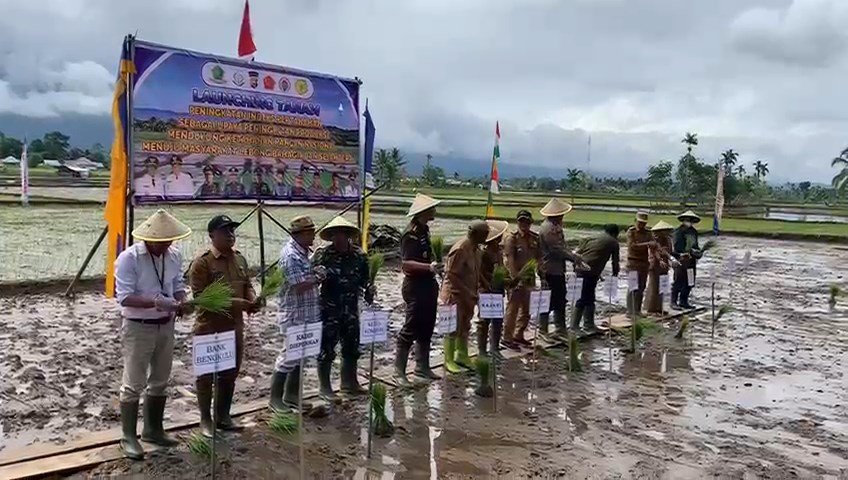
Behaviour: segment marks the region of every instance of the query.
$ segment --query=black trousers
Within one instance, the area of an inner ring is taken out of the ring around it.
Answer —
[[[588,306],[593,307],[596,301],[596,288],[599,281],[599,276],[590,272],[578,272],[577,277],[582,278],[582,288],[580,297],[576,303],[576,307],[581,309]]]
[[[546,274],[545,279],[551,292],[551,297],[550,306],[551,310],[555,315],[559,313],[561,318],[564,318],[566,305],[566,277],[563,275],[552,275]]]
[[[692,288],[689,284],[687,270],[692,269],[697,278],[697,273],[696,264],[684,265],[674,268],[674,278],[672,288],[672,302],[682,305],[689,305],[689,299]]]
[[[359,324],[359,318],[354,315],[326,315],[322,311],[322,330],[321,349],[317,358],[318,362],[333,362],[336,356],[335,349],[338,344],[341,343],[341,349],[342,359],[355,361],[360,357],[359,344],[360,337]]]
[[[415,342],[429,346],[435,328],[438,300],[438,284],[435,279],[413,279],[405,276],[402,286],[402,296],[406,305],[405,312],[405,322],[398,336],[397,342],[399,347],[408,348]]]

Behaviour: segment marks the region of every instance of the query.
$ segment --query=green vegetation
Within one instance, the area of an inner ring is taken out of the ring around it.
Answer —
[[[434,261],[438,263],[442,263],[444,257],[445,251],[445,246],[444,242],[443,237],[439,236],[432,236],[431,239],[431,253]]]
[[[212,458],[212,448],[209,439],[208,439],[199,433],[195,432],[186,441],[189,451],[196,456],[206,459]]]
[[[234,292],[231,286],[222,280],[216,280],[206,287],[202,292],[188,303],[196,306],[200,310],[212,313],[229,314],[232,304],[232,300]]]
[[[578,372],[582,371],[582,365],[580,361],[580,350],[579,343],[576,337],[573,332],[570,332],[568,342],[569,367],[569,371],[574,372]]]
[[[835,308],[837,301],[838,297],[841,296],[841,291],[840,287],[836,284],[832,284],[829,289],[829,299],[828,303],[831,310]]]
[[[384,255],[380,253],[375,253],[370,255],[368,259],[369,267],[369,281],[371,285],[374,285],[378,274],[384,265],[385,261]]]
[[[266,279],[265,283],[261,290],[259,297],[262,299],[266,299],[277,296],[286,280],[284,271],[277,266],[273,268],[270,274]]]
[[[287,412],[282,412],[276,411],[272,416],[269,422],[269,427],[274,433],[285,436],[291,435],[298,431],[299,420],[297,415]]]
[[[475,390],[475,394],[481,397],[488,398],[493,396],[493,390],[491,384],[491,364],[489,358],[484,356],[478,356],[475,363],[475,367],[477,372],[479,385]]]
[[[54,131],[45,134],[40,138],[32,140],[28,146],[28,163],[30,167],[36,167],[42,164],[45,159],[56,160],[74,160],[81,157],[85,157],[108,167],[110,163],[110,158],[105,148],[99,143],[85,149],[70,146],[70,137],[58,131]],[[23,142],[19,139],[0,133],[0,160],[9,156],[20,159],[23,151]]]
[[[372,411],[372,416],[371,420],[373,428],[374,434],[380,437],[388,437],[393,433],[394,427],[386,415],[386,407],[387,391],[385,385],[381,383],[374,383],[370,399]]]

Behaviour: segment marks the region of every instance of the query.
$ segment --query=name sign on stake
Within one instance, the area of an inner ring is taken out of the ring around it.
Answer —
[[[737,256],[736,256],[735,252],[729,254],[725,262],[724,268],[726,273],[732,276],[735,272],[737,260]]]
[[[457,318],[456,305],[438,305],[437,315],[436,332],[443,335],[454,333],[457,328]]]
[[[236,368],[236,348],[235,331],[223,332],[205,335],[197,335],[193,336],[193,368],[195,376],[199,376],[232,369]]]
[[[628,272],[627,278],[628,282],[628,289],[630,293],[639,289],[638,272],[634,270]]]
[[[388,337],[389,312],[382,310],[363,310],[360,315],[360,344],[365,345],[386,342]]]
[[[484,319],[499,319],[504,317],[504,299],[503,295],[499,294],[481,293],[479,296],[479,303],[478,305],[480,313],[480,317]]]
[[[570,276],[567,283],[566,300],[573,303],[577,301],[581,297],[583,281],[583,277]]]
[[[687,270],[687,278],[688,286],[691,287],[695,285],[695,270],[692,268],[688,269]]]
[[[320,353],[321,340],[322,336],[322,322],[315,322],[301,325],[296,325],[290,326],[286,329],[285,350],[285,361],[290,361],[304,359],[316,356]]]
[[[604,294],[609,300],[611,302],[617,301],[618,295],[619,282],[619,278],[615,276],[611,276],[605,279],[604,286]]]
[[[671,284],[668,275],[659,275],[659,294],[671,294]]]
[[[534,290],[530,292],[530,317],[534,318],[544,313],[550,312],[551,290]]]

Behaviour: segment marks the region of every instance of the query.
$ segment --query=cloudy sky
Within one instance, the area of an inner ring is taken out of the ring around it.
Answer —
[[[587,136],[592,135],[592,169],[609,173],[640,173],[652,162],[680,157],[683,132],[696,131],[701,138],[700,156],[713,161],[724,148],[737,149],[746,165],[761,160],[769,163],[772,179],[827,181],[833,176],[828,160],[848,145],[848,91],[845,86],[848,63],[848,0],[251,0],[254,34],[261,61],[361,78],[378,128],[378,144],[415,152],[485,159],[491,151],[495,119],[501,121],[503,161],[519,164],[585,168]],[[140,39],[234,56],[243,0],[0,0],[0,131],[21,115],[55,122],[57,118],[105,118],[109,112],[112,83],[123,34],[137,31]]]

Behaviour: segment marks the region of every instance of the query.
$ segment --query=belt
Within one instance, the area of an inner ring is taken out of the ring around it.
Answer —
[[[127,318],[128,321],[134,322],[142,324],[153,325],[163,325],[168,323],[172,321],[172,319],[169,315],[169,317],[164,317],[156,319],[145,319],[131,318]]]

